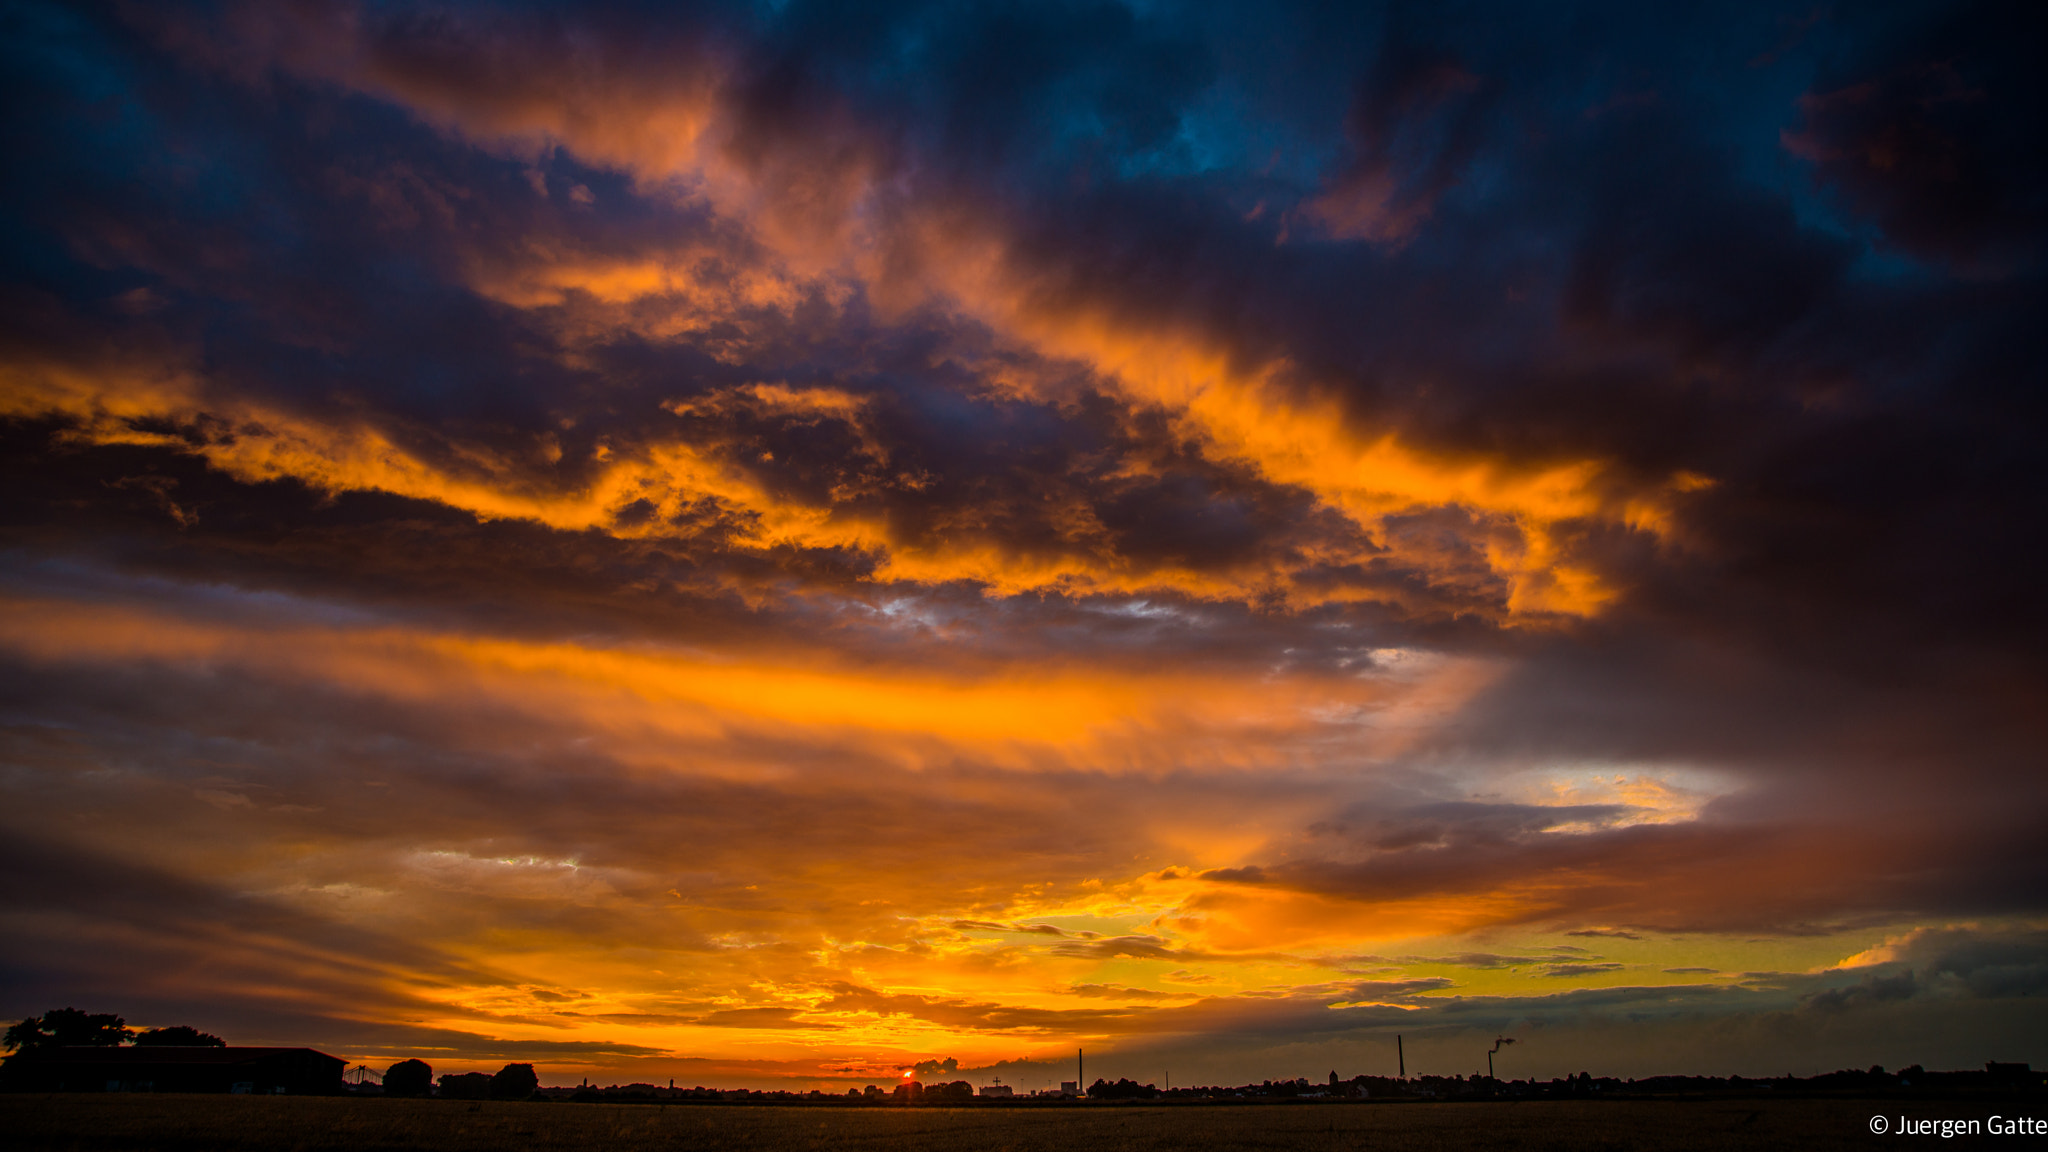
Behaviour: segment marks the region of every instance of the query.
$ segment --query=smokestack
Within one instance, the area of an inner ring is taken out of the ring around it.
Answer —
[[[1399,1074],[1401,1078],[1405,1079],[1405,1056],[1402,1044],[1402,1040],[1401,1036],[1397,1034],[1397,1058],[1399,1069]]]
[[[1078,1091],[1085,1096],[1087,1091],[1087,1086],[1085,1080],[1085,1054],[1083,1049],[1077,1047],[1077,1077],[1076,1086]]]

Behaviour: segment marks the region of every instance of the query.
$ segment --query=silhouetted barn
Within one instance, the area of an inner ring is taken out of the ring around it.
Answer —
[[[308,1048],[139,1046],[135,1047],[64,1047],[27,1050],[8,1057],[0,1069],[0,1085],[11,1091],[131,1091],[318,1095],[341,1093],[345,1061]]]

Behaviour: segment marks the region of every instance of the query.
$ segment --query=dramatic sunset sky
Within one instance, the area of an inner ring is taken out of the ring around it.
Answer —
[[[1164,1084],[1393,1072],[1399,1033],[1410,1073],[1473,1074],[1504,1035],[1503,1076],[1744,1074],[2048,1059],[2048,667],[2042,10],[2038,4],[980,4],[20,3],[0,7],[0,1014],[77,1008],[446,1072],[533,1061],[546,1081],[846,1089],[934,1060],[1028,1089],[1087,1072]]]

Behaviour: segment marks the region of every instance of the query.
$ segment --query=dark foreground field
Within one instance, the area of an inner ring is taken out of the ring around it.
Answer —
[[[371,1150],[453,1152],[494,1149],[726,1152],[897,1150],[908,1152],[1046,1152],[1061,1150],[1371,1149],[1398,1152],[1449,1149],[1527,1150],[1868,1148],[1941,1141],[1936,1137],[1874,1136],[1870,1117],[1983,1120],[1991,1114],[2026,1115],[2038,1109],[1959,1102],[1946,1104],[1835,1100],[1568,1101],[1505,1103],[1191,1105],[930,1109],[646,1105],[158,1095],[0,1096],[0,1142],[11,1149]],[[2025,1137],[1998,1141],[2003,1147],[2038,1144]]]

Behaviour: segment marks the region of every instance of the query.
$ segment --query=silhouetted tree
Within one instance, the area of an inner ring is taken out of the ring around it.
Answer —
[[[417,1059],[407,1059],[387,1068],[382,1081],[385,1095],[404,1097],[427,1096],[433,1084],[433,1073],[430,1065]]]
[[[112,1014],[91,1014],[69,1007],[50,1011],[39,1017],[30,1017],[8,1028],[4,1041],[6,1047],[15,1050],[68,1046],[117,1046],[126,1042],[131,1034],[122,1017]]]
[[[507,1064],[490,1079],[490,1098],[505,1100],[524,1100],[530,1098],[539,1088],[537,1073],[531,1064]]]
[[[133,1043],[138,1046],[187,1046],[226,1047],[228,1043],[224,1039],[188,1026],[171,1026],[145,1030],[134,1037]]]

